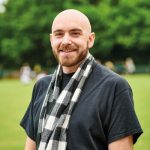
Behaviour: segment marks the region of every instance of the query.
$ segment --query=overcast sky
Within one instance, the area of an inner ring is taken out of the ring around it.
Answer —
[[[3,2],[4,1],[6,0],[0,0],[0,14],[1,13],[5,12],[6,9],[5,8],[3,5],[1,5]]]
[[[0,3],[9,1],[7,0],[0,0]]]
[[[4,2],[2,1],[4,0],[0,0],[0,3]]]

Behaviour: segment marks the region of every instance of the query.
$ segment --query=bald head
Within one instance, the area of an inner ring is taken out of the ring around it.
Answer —
[[[52,25],[52,29],[51,27],[52,33],[57,27],[58,29],[60,24],[62,25],[65,21],[66,25],[67,23],[71,25],[70,26],[74,24],[72,23],[77,23],[80,27],[85,29],[88,33],[91,33],[91,25],[89,20],[88,17],[81,12],[77,10],[73,9],[69,9],[65,10],[61,12],[55,17],[53,22]]]
[[[52,32],[50,35],[50,40],[52,48],[54,55],[63,68],[63,72],[68,73],[75,72],[76,70],[84,59],[86,58],[90,48],[92,48],[94,44],[95,36],[94,32],[91,33],[91,26],[88,18],[84,14],[77,10],[72,9],[68,9],[63,11],[56,16],[52,24]]]

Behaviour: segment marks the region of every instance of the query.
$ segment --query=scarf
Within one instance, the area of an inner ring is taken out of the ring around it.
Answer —
[[[38,128],[38,132],[40,139],[38,150],[66,150],[67,143],[66,138],[66,134],[68,127],[70,118],[73,110],[78,100],[81,93],[86,80],[92,70],[92,66],[94,61],[94,59],[92,55],[88,54],[86,58],[78,68],[71,78],[70,80],[64,89],[60,92],[61,81],[62,77],[62,66],[61,68],[60,64],[54,73],[46,94],[42,107],[40,115]]]

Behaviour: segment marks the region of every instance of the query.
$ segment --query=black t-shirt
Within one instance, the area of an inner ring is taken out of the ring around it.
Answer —
[[[67,150],[108,150],[108,144],[114,141],[129,135],[133,135],[134,144],[142,132],[142,130],[135,113],[133,102],[131,89],[129,85],[123,78],[102,66],[97,64],[94,68],[87,81],[84,87],[77,104],[72,114],[69,124],[69,128],[67,132]],[[37,142],[37,132],[39,116],[42,104],[49,84],[51,80],[51,76],[47,76],[38,81],[35,85],[33,90],[32,99],[30,104],[21,122],[21,125],[25,130],[28,136],[32,139]]]
[[[61,92],[65,87],[69,81],[71,77],[72,77],[74,73],[68,73],[70,74],[63,73],[62,76],[61,89],[60,87]]]

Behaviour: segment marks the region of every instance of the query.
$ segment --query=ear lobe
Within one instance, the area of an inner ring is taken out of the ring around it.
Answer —
[[[88,48],[92,48],[94,44],[95,38],[95,34],[96,33],[92,32],[89,37],[89,38],[88,42],[89,40],[88,44]]]

